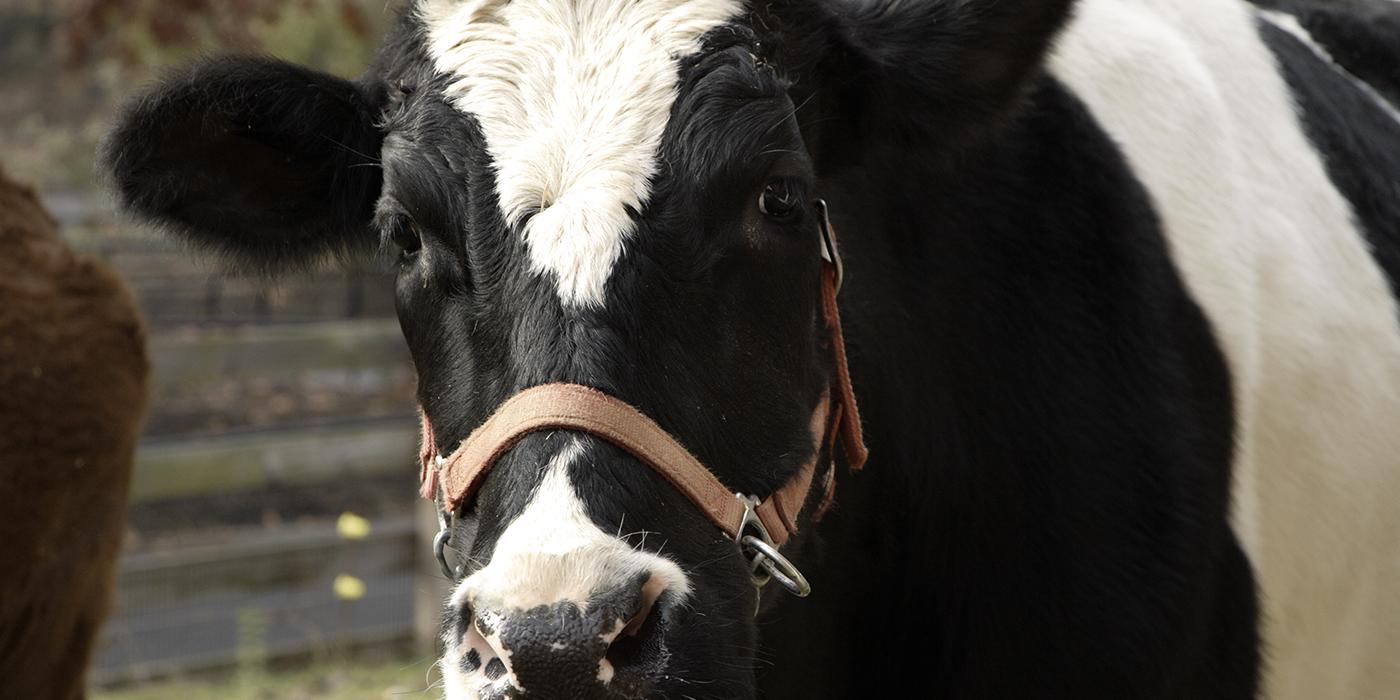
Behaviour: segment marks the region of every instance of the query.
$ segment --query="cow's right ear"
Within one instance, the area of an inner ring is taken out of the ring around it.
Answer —
[[[171,75],[130,103],[100,148],[99,163],[123,209],[164,226],[195,244],[229,256],[234,263],[266,272],[303,266],[332,254],[342,254],[374,244],[370,223],[382,180],[379,159],[382,135],[377,125],[381,101],[364,88],[350,81],[267,58],[232,57],[203,61]]]

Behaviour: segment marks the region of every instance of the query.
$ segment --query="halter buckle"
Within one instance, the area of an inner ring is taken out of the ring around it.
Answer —
[[[758,497],[736,494],[736,498],[743,504],[745,509],[735,539],[741,551],[750,561],[752,579],[755,587],[761,590],[771,580],[775,579],[792,595],[802,598],[810,594],[811,586],[799,569],[779,551],[757,513]]]
[[[839,292],[842,286],[844,278],[844,265],[837,246],[834,234],[834,230],[830,220],[828,206],[824,199],[816,199],[814,204],[819,214],[819,225],[822,248],[821,253],[823,260],[834,266],[836,275],[834,287],[835,291]]]

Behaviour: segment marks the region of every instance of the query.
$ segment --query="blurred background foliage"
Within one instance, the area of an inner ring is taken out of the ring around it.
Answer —
[[[47,190],[93,190],[92,154],[114,111],[133,88],[158,76],[162,70],[200,55],[237,51],[270,54],[348,77],[365,68],[396,3],[381,0],[0,0],[0,151],[10,172]]]
[[[349,0],[67,0],[69,11],[58,30],[59,48],[69,65],[82,64],[95,56],[116,58],[126,66],[138,68],[186,58],[191,51],[214,47],[269,51],[290,60],[316,65],[334,72],[348,73],[365,64],[375,32],[370,4]]]

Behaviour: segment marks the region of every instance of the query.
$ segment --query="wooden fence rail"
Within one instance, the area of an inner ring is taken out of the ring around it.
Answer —
[[[140,446],[131,488],[131,502],[137,504],[149,501],[256,490],[269,487],[311,484],[333,480],[402,473],[408,491],[417,474],[413,462],[417,447],[417,420],[410,416],[346,421],[332,424],[284,429],[266,429],[192,439],[151,441]]]
[[[91,678],[95,685],[109,685],[268,661],[288,655],[326,655],[365,644],[409,644],[414,632],[414,559],[417,555],[413,517],[406,515],[374,523],[370,535],[362,540],[344,540],[332,524],[243,536],[236,542],[162,553],[128,556],[121,564],[115,615],[104,628]],[[365,585],[362,598],[346,600],[334,594],[334,580],[342,574],[353,575]]]

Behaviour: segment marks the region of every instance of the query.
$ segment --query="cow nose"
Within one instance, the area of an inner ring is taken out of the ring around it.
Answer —
[[[662,578],[642,573],[625,585],[590,597],[585,601],[563,600],[526,609],[505,609],[488,601],[485,596],[469,596],[463,622],[471,621],[462,643],[467,649],[463,665],[468,674],[479,671],[486,681],[480,696],[492,697],[511,686],[536,698],[578,698],[611,696],[640,697],[664,668],[666,654],[662,639],[673,604]]]

